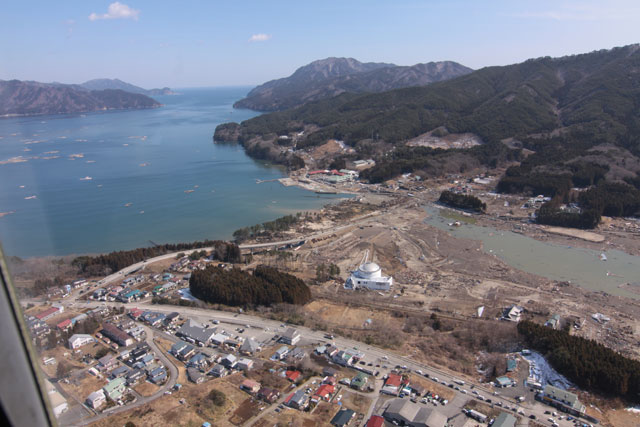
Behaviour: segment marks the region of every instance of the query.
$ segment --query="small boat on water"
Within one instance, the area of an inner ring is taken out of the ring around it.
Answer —
[[[129,203],[127,203],[123,206],[127,207],[130,207],[132,204],[130,201]]]
[[[605,254],[603,253],[601,253],[600,256],[599,255],[601,261],[607,261],[607,258]]]
[[[79,179],[82,181],[88,181],[92,180],[92,177],[88,176],[86,176],[82,178]]]
[[[35,195],[31,195],[33,196],[28,196],[23,199],[27,200],[35,199],[38,197]]]
[[[188,194],[193,192],[196,191],[191,189],[189,190],[185,190],[184,193]]]

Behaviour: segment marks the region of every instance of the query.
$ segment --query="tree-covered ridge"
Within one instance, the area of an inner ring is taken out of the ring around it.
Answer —
[[[80,273],[88,275],[106,275],[146,259],[174,252],[199,248],[214,247],[212,254],[215,259],[226,262],[241,262],[241,253],[239,247],[233,243],[222,241],[214,241],[206,240],[201,242],[169,244],[158,245],[151,247],[141,248],[125,251],[116,251],[106,254],[95,256],[81,256],[74,259],[71,263],[78,268]]]
[[[440,196],[438,201],[449,206],[477,212],[484,212],[486,209],[486,204],[476,197],[472,195],[459,194],[449,191],[443,191]]]
[[[236,242],[241,242],[250,238],[254,238],[263,234],[269,234],[275,232],[279,232],[287,230],[300,221],[302,213],[296,213],[298,214],[280,217],[272,221],[268,221],[264,223],[238,229],[239,230],[234,231],[233,236]]]
[[[303,281],[294,276],[266,266],[258,266],[252,274],[248,272],[235,268],[228,270],[215,266],[211,266],[203,270],[194,271],[190,279],[190,291],[195,297],[210,303],[217,303],[232,306],[268,306],[281,303],[298,304],[305,304],[311,300],[311,291]]]
[[[518,331],[524,338],[528,346],[542,353],[557,371],[581,388],[623,398],[633,402],[640,402],[640,362],[627,358],[595,341],[571,335],[564,331],[555,330],[529,321],[523,321],[518,324]]]
[[[307,104],[298,108],[254,118],[241,123],[241,139],[272,134],[279,134],[298,129],[305,125],[319,126],[319,131],[311,133],[298,143],[298,147],[317,144],[329,138],[340,139],[351,145],[375,135],[390,143],[402,142],[443,125],[452,133],[473,132],[486,141],[551,132],[555,129],[586,130],[592,133],[593,141],[611,142],[625,146],[637,152],[638,146],[633,136],[640,128],[637,100],[640,90],[640,73],[636,72],[640,64],[638,46],[633,45],[615,49],[559,58],[540,58],[509,66],[485,68],[455,79],[422,87],[405,88],[376,94],[358,95],[348,94]]]

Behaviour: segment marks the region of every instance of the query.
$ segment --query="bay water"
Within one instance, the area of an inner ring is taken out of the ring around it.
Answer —
[[[0,241],[6,254],[24,257],[108,252],[146,246],[156,243],[181,242],[209,239],[228,239],[237,228],[271,220],[286,214],[318,208],[340,196],[320,195],[294,187],[283,187],[278,181],[257,184],[255,180],[271,180],[286,176],[282,168],[249,158],[239,145],[217,145],[212,142],[213,129],[222,122],[247,120],[259,113],[246,110],[234,110],[231,104],[248,93],[249,87],[223,88],[178,89],[179,95],[153,97],[165,105],[156,109],[100,112],[83,114],[40,116],[0,119]]]

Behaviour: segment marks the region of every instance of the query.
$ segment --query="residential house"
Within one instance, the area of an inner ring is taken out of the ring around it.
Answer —
[[[56,417],[58,417],[64,412],[68,410],[68,405],[67,401],[64,397],[48,379],[45,379],[45,383],[50,405],[53,412]]]
[[[329,377],[335,377],[337,372],[338,371],[334,368],[330,367],[324,367],[322,373],[324,376]]]
[[[296,329],[292,328],[288,328],[283,334],[280,339],[281,342],[285,344],[292,345],[296,345],[298,341],[299,341],[301,337],[299,332]]]
[[[132,386],[138,383],[145,375],[144,371],[141,369],[132,369],[126,376],[127,385]]]
[[[282,346],[277,350],[271,358],[273,360],[282,360],[286,357],[289,352],[289,348],[286,346]]]
[[[155,384],[159,384],[166,380],[167,378],[167,372],[165,367],[163,366],[159,366],[161,367],[156,368],[148,374],[149,381],[150,381]]]
[[[72,328],[72,323],[71,319],[67,319],[65,320],[60,322],[55,326],[61,331],[66,331]]]
[[[237,363],[237,357],[231,354],[229,354],[222,358],[222,359],[220,363],[228,369],[234,369]]]
[[[289,353],[288,357],[294,359],[302,359],[306,356],[306,352],[302,348],[298,347],[296,347]]]
[[[201,353],[197,353],[191,357],[188,361],[186,365],[193,368],[200,369],[204,368],[208,365],[209,361],[207,356],[205,354]]]
[[[199,370],[195,368],[191,367],[187,369],[187,375],[189,380],[197,384],[198,384],[202,383],[205,379],[205,375]]]
[[[245,379],[247,380],[244,380],[240,387],[242,389],[250,393],[251,394],[256,393],[260,390],[261,386],[258,382],[249,379]]]
[[[383,393],[392,395],[396,395],[399,393],[402,383],[402,376],[395,374],[389,374],[387,378],[384,383],[384,385],[381,391]]]
[[[97,360],[99,361],[97,366],[100,371],[106,371],[114,368],[117,362],[116,358],[114,358],[112,354],[108,354]]]
[[[104,394],[111,400],[115,401],[121,398],[126,390],[126,380],[123,378],[117,378],[108,382],[103,388]]]
[[[383,427],[384,425],[384,417],[377,415],[373,415],[367,422],[365,426],[366,427]]]
[[[352,378],[350,385],[353,388],[357,390],[362,390],[366,385],[368,381],[368,377],[365,373],[361,372],[359,372],[356,376]]]
[[[110,378],[113,379],[117,378],[124,377],[130,372],[130,368],[126,366],[123,365],[113,370],[110,375]]]
[[[177,312],[173,312],[166,316],[164,321],[166,325],[172,325],[178,322],[179,318],[179,313]]]
[[[523,308],[515,305],[513,305],[509,307],[504,311],[502,319],[505,320],[515,322],[519,322],[521,319],[522,312],[524,311]]]
[[[38,320],[45,321],[58,314],[62,312],[58,307],[53,306],[35,315],[35,316]]]
[[[94,342],[95,340],[91,335],[85,334],[75,334],[70,337],[68,341],[68,345],[70,349],[74,350],[83,346],[90,343]]]
[[[107,337],[120,345],[125,347],[131,345],[134,341],[131,336],[114,325],[110,323],[104,323],[101,332],[102,335]]]
[[[253,360],[246,358],[241,358],[238,362],[236,368],[239,370],[243,371],[247,371],[253,368],[254,363]]]
[[[335,386],[337,383],[337,378],[334,376],[325,376],[323,379],[322,384],[329,384]]]
[[[279,391],[271,388],[265,387],[261,387],[257,395],[257,398],[263,401],[270,403],[274,403],[278,399],[280,395]]]
[[[515,427],[517,420],[514,416],[510,414],[505,412],[501,412],[495,419],[494,424],[493,422],[492,427]]]
[[[294,383],[300,378],[301,374],[301,372],[294,370],[287,370],[285,374],[286,378],[290,381]]]
[[[221,364],[216,364],[210,371],[209,373],[214,376],[217,377],[223,377],[228,374],[227,373],[227,369]]]
[[[85,402],[88,406],[94,409],[96,409],[106,402],[106,398],[103,389],[100,389],[90,394],[87,398]]]
[[[291,394],[285,399],[284,404],[290,407],[295,409],[302,410],[307,407],[308,403],[308,397],[303,390],[299,390]]]
[[[335,388],[333,385],[327,384],[322,384],[315,392],[313,398],[312,396],[312,401],[318,402],[318,401],[322,400],[329,401],[331,397],[331,395],[335,392]]]
[[[560,328],[560,317],[558,314],[554,314],[550,319],[546,321],[544,325],[551,328],[556,330]]]
[[[355,416],[356,415],[355,411],[345,408],[339,411],[332,419],[330,422],[333,425],[337,427],[343,427],[349,425]]]

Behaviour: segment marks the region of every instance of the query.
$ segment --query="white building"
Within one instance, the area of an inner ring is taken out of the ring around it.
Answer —
[[[49,397],[49,400],[55,416],[58,417],[64,412],[68,410],[68,405],[66,399],[62,395],[49,380],[45,380],[47,392]]]
[[[345,289],[357,289],[362,287],[373,290],[384,291],[388,291],[393,284],[393,278],[389,276],[383,276],[380,266],[372,262],[365,262],[355,271],[350,275],[345,284]]]
[[[106,398],[103,390],[101,389],[92,393],[88,396],[86,400],[86,404],[92,408],[95,409],[99,407],[106,402]]]
[[[68,342],[69,348],[74,350],[87,344],[94,342],[94,338],[90,335],[86,334],[75,334],[69,338]]]

